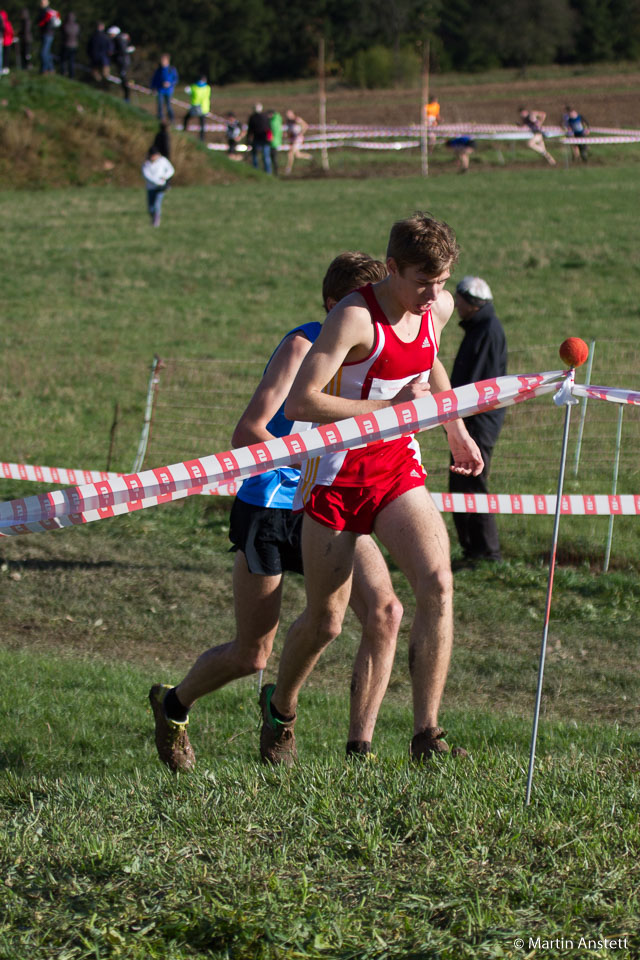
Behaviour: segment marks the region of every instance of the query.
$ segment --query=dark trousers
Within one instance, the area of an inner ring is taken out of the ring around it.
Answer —
[[[185,116],[183,125],[183,129],[187,131],[188,122],[191,117],[195,117],[198,119],[200,127],[200,140],[205,143],[205,116],[202,111],[192,107],[189,110]]]
[[[71,78],[75,78],[75,68],[76,48],[70,47],[63,47],[60,61],[61,73]]]
[[[497,525],[493,514],[454,513],[453,516],[458,538],[466,559],[473,561],[479,559],[501,560],[500,546]],[[476,477],[449,473],[449,490],[453,493],[488,493],[488,481],[493,445],[488,446],[474,438],[480,449],[485,465],[481,474]]]

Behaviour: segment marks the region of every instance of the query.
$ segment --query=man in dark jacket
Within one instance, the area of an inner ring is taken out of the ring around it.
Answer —
[[[110,71],[110,58],[112,50],[111,40],[106,33],[104,23],[98,22],[94,31],[90,36],[87,47],[87,51],[90,61],[93,77],[96,83],[101,83],[108,79]]]
[[[492,293],[487,283],[479,277],[466,276],[456,285],[455,306],[461,319],[460,324],[465,334],[455,359],[451,377],[452,387],[506,375],[507,351],[505,334],[494,310]],[[475,477],[451,473],[449,477],[450,492],[467,493],[488,493],[487,483],[493,449],[503,423],[505,412],[504,408],[465,418],[465,425],[480,449],[485,465],[481,474]],[[495,516],[487,513],[454,513],[454,520],[459,541],[464,553],[465,561],[471,564],[481,560],[501,561],[499,538]]]
[[[130,101],[130,91],[128,81],[128,71],[130,66],[131,58],[130,53],[134,48],[130,46],[130,37],[128,33],[122,31],[116,26],[112,26],[106,31],[112,42],[112,59],[115,64],[121,83],[123,91],[123,96],[125,101]]]
[[[79,38],[80,28],[74,13],[69,11],[63,22],[61,30],[62,38],[62,49],[60,65],[62,75],[67,74],[69,78],[75,78],[75,62]]]
[[[246,139],[252,150],[252,164],[257,170],[259,154],[262,155],[264,173],[272,174],[272,168],[270,142],[272,137],[270,120],[264,111],[261,103],[256,103],[253,112],[248,119]]]

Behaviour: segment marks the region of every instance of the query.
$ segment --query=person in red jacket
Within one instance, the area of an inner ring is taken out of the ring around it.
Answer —
[[[0,73],[9,73],[9,51],[14,41],[14,31],[11,23],[5,10],[0,10]]]
[[[56,28],[60,26],[61,22],[59,15],[50,5],[49,0],[40,0],[40,11],[37,23],[40,31],[41,43],[40,55],[41,61],[41,73],[46,74],[53,73],[53,57],[51,51]]]

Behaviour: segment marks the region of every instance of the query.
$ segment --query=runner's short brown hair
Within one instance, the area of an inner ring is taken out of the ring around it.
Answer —
[[[459,255],[459,248],[453,229],[447,224],[434,218],[429,214],[418,211],[413,216],[396,222],[391,229],[386,256],[394,259],[401,273],[407,266],[420,266],[428,278],[435,278],[441,274],[443,270],[457,262]]]
[[[388,272],[385,264],[360,251],[348,251],[340,254],[330,264],[323,281],[322,290],[323,302],[326,310],[328,301],[332,299],[338,302],[354,290],[368,283],[375,283],[385,278]]]

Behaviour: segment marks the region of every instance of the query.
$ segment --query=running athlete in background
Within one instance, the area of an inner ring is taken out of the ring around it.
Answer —
[[[173,770],[189,770],[196,760],[186,731],[189,710],[198,699],[234,680],[265,669],[279,624],[284,572],[303,573],[300,540],[302,514],[293,515],[291,508],[301,471],[287,466],[244,480],[231,512],[230,535],[236,554],[233,577],[236,635],[233,641],[203,652],[178,686],[153,685],[149,695],[156,722],[156,743],[160,759]],[[361,537],[356,552],[353,585],[349,602],[364,628],[353,671],[347,755],[369,753],[376,719],[392,668],[402,608],[393,591],[385,561],[371,537]],[[290,330],[271,357],[258,388],[233,433],[233,445],[242,446],[296,433],[310,424],[288,421],[283,412],[285,400],[302,361],[323,327],[313,321]],[[327,311],[353,289],[386,276],[386,266],[360,252],[340,254],[331,264],[323,281],[323,301]]]
[[[567,104],[562,119],[562,126],[568,135],[582,140],[588,136],[590,132],[588,121],[572,107]],[[586,163],[588,159],[588,149],[586,143],[582,142],[571,147],[574,160],[577,160],[579,156]]]
[[[302,152],[302,147],[304,143],[304,136],[308,128],[306,121],[292,110],[287,110],[285,115],[284,126],[286,141],[288,145],[288,156],[285,174],[289,175],[291,173],[295,159],[311,159],[311,154]]]
[[[296,496],[305,511],[302,540],[307,607],[289,631],[280,660],[277,684],[264,686],[260,698],[263,720],[260,748],[264,762],[291,764],[296,757],[294,727],[299,692],[325,647],[340,634],[350,594],[356,552],[361,538],[374,532],[408,580],[416,597],[416,613],[410,635],[409,662],[413,693],[414,733],[409,752],[416,761],[450,751],[438,722],[438,712],[448,670],[453,638],[453,590],[449,543],[445,526],[427,490],[416,439],[408,436],[340,453],[330,453],[306,464]],[[287,417],[327,423],[364,414],[450,388],[448,377],[437,355],[441,334],[453,311],[453,298],[443,288],[458,257],[458,246],[451,227],[420,212],[392,227],[387,252],[388,278],[351,294],[333,309],[300,368],[284,408]],[[483,458],[460,418],[445,425],[453,460],[452,471],[479,475]]]
[[[550,165],[555,166],[556,161],[546,148],[543,130],[543,125],[546,118],[546,113],[542,111],[531,111],[523,107],[519,107],[520,121],[521,125],[527,126],[533,135],[527,142],[528,147],[545,158]]]

